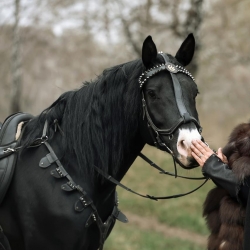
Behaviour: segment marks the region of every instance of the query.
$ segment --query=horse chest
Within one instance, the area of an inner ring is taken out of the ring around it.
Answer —
[[[80,197],[79,193],[75,191],[71,192],[66,192],[62,189],[62,185],[66,182],[64,178],[54,178],[51,174],[51,169],[56,169],[53,165],[51,168],[42,169],[38,167],[39,161],[47,152],[42,148],[36,152],[35,158],[32,153],[27,161],[20,161],[16,167],[16,171],[13,178],[13,183],[10,188],[2,206],[0,210],[0,222],[4,229],[7,236],[10,240],[16,239],[19,243],[17,248],[13,247],[13,250],[17,249],[20,250],[22,245],[27,250],[32,249],[51,249],[55,250],[70,249],[97,249],[99,244],[99,231],[96,224],[86,227],[86,222],[89,218],[92,212],[91,208],[87,207],[82,211],[77,212],[75,209],[75,203]],[[103,214],[111,214],[114,203],[107,201],[105,209],[101,210],[99,206],[97,208]],[[19,218],[17,224],[16,217]],[[13,209],[8,209],[10,207]]]

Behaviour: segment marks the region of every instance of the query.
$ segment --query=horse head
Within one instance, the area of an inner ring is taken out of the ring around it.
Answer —
[[[195,100],[198,93],[198,89],[194,79],[190,73],[184,67],[191,63],[195,48],[195,39],[191,33],[184,41],[174,57],[170,55],[162,53],[158,53],[155,45],[150,35],[144,40],[142,51],[142,61],[145,67],[145,72],[140,76],[139,81],[142,94],[143,115],[142,135],[147,144],[153,145],[172,154],[175,160],[184,168],[190,168],[197,167],[197,163],[192,157],[190,148],[192,140],[198,139],[202,139],[198,115],[196,108],[196,104]]]

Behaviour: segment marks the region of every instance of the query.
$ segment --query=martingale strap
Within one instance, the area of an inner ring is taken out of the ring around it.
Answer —
[[[42,143],[46,146],[49,152],[46,156],[41,159],[39,163],[39,166],[44,169],[50,166],[55,163],[58,166],[50,172],[52,176],[59,179],[62,178],[68,179],[66,183],[61,185],[61,189],[66,192],[78,191],[81,196],[75,203],[74,207],[76,212],[83,212],[88,206],[92,210],[85,224],[86,229],[95,222],[100,232],[99,249],[102,250],[103,246],[108,234],[110,226],[117,220],[127,224],[128,220],[127,218],[118,208],[118,203],[119,205],[117,194],[116,192],[115,197],[115,202],[114,207],[112,213],[104,223],[103,223],[101,218],[93,201],[89,196],[86,191],[85,192],[81,186],[76,184],[73,179],[65,169],[51,146],[47,140],[48,138],[47,133],[48,127],[48,123],[46,119],[43,131],[42,138],[43,140],[40,144],[40,140],[38,140],[39,143],[35,145],[39,147]],[[59,126],[57,123],[57,127]]]

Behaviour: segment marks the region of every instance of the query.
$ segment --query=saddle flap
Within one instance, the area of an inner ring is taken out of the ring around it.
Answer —
[[[25,121],[27,121],[33,118],[33,116],[29,114],[23,113],[17,113],[12,115],[7,118],[6,119],[3,124],[0,131],[0,145],[3,145],[8,144],[14,141],[16,141],[15,137],[17,132],[17,128],[19,123]]]
[[[0,205],[4,198],[9,186],[12,179],[13,173],[15,168],[15,164],[17,156],[15,149],[18,145],[18,142],[16,138],[16,133],[21,131],[17,131],[18,125],[19,123],[28,121],[34,117],[29,114],[23,113],[17,113],[8,117],[3,124],[0,130]]]

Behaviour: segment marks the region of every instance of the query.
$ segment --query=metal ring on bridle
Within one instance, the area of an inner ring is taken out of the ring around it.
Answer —
[[[173,140],[174,136],[172,133],[170,136],[169,134],[169,140]]]

